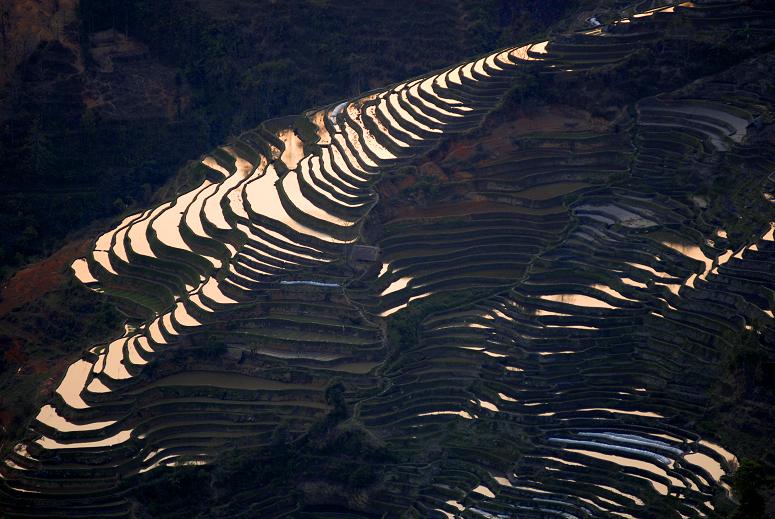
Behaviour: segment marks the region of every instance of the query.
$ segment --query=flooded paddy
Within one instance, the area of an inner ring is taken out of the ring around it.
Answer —
[[[541,201],[550,199],[568,194],[590,186],[591,184],[580,182],[564,182],[560,183],[543,184],[520,191],[516,193],[517,196],[528,199]]]
[[[445,148],[439,138],[478,126],[497,105],[515,70],[529,62],[554,75],[592,62],[620,52],[585,40],[587,34],[505,49],[361,98],[308,112],[297,129],[284,119],[234,139],[243,147],[220,148],[201,161],[209,178],[184,188],[170,200],[130,216],[96,240],[91,257],[71,264],[77,279],[127,299],[129,308],[143,307],[142,325],[84,347],[84,357],[69,366],[52,402],[38,412],[38,428],[74,434],[32,440],[31,451],[43,453],[40,469],[58,478],[59,458],[69,460],[68,478],[87,480],[99,471],[71,457],[75,451],[100,452],[122,478],[157,467],[208,463],[224,446],[252,442],[261,447],[278,423],[291,423],[294,435],[314,427],[329,409],[325,393],[332,380],[341,381],[347,411],[368,432],[407,451],[436,440],[445,455],[432,462],[430,483],[417,495],[418,510],[492,517],[513,505],[517,513],[579,516],[587,505],[612,516],[635,517],[654,503],[652,488],[671,503],[683,500],[701,510],[733,463],[727,453],[699,442],[691,427],[698,387],[711,370],[680,382],[688,398],[671,408],[674,388],[697,351],[712,347],[691,335],[709,325],[695,308],[707,300],[707,316],[729,305],[704,286],[767,249],[772,229],[755,248],[719,249],[685,239],[676,229],[691,226],[700,208],[656,184],[657,169],[638,171],[639,191],[633,189],[627,172],[609,186],[593,174],[614,171],[619,152],[636,169],[641,151],[627,145],[631,133],[647,140],[642,119],[633,118],[624,135],[613,136],[602,123],[589,136],[563,123],[537,140],[529,130],[504,149],[503,161],[490,167],[520,166],[506,173],[490,170],[510,193],[500,198],[481,188],[473,165],[446,161],[441,176],[455,185],[438,187],[444,204],[415,190],[416,200],[398,200],[408,189],[378,183],[383,176],[427,159],[426,152],[452,155],[475,146],[469,134]],[[412,336],[387,366],[388,333],[411,321]],[[480,465],[499,427],[508,421],[519,433],[497,436],[499,468]],[[352,243],[378,249],[373,262],[354,266],[349,254]],[[34,489],[38,483],[22,475],[26,461],[13,457],[4,472]],[[414,321],[414,303],[432,295],[433,321]],[[387,209],[361,228],[378,192]],[[719,115],[719,122],[735,127],[729,141],[749,130],[733,117]],[[729,313],[723,326],[752,322],[752,314]],[[741,274],[733,280],[743,301],[750,281]],[[170,375],[170,359],[179,359],[192,369]],[[577,193],[567,207],[547,201]],[[212,336],[219,355],[204,355]],[[685,355],[665,354],[685,342]],[[645,232],[657,225],[671,230],[663,234]],[[689,115],[710,117],[708,110],[690,110]],[[397,481],[412,483],[409,469]],[[678,14],[665,10],[651,20]],[[706,235],[723,225],[712,221]],[[256,163],[236,157],[238,149]]]
[[[610,309],[614,309],[615,307],[599,299],[582,294],[570,294],[543,295],[539,298],[549,301],[559,302],[576,306],[597,308]]]
[[[76,424],[69,421],[60,415],[55,408],[50,405],[45,405],[40,411],[36,418],[36,420],[61,432],[67,432],[90,431],[104,428],[113,425],[116,421],[112,420],[82,424]]]
[[[278,137],[283,143],[284,149],[280,159],[291,170],[295,169],[305,154],[302,140],[298,136],[293,128],[289,128],[279,132]]]

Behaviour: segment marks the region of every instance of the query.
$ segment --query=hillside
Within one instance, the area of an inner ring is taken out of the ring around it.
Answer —
[[[3,48],[0,69],[0,143],[0,234],[0,280],[6,280],[15,270],[60,248],[69,234],[99,219],[112,219],[130,207],[148,206],[154,192],[190,159],[267,119],[291,114],[431,70],[512,41],[517,33],[544,31],[561,14],[574,9],[575,3],[562,1],[481,2],[426,0],[405,6],[400,17],[393,16],[394,2],[243,1],[155,0],[122,1],[6,0],[0,8],[0,26]]]
[[[30,400],[44,400],[66,365],[82,353],[84,343],[95,342],[120,325],[118,313],[92,293],[79,291],[68,267],[113,220],[159,201],[178,170],[204,151],[269,118],[294,113],[441,66],[495,46],[497,41],[511,42],[516,31],[543,31],[559,14],[575,6],[565,2],[525,2],[503,9],[500,3],[462,2],[450,8],[447,2],[431,1],[404,8],[406,18],[392,16],[391,2],[335,2],[221,2],[179,1],[83,2],[7,0],[0,8],[3,43],[0,97],[0,353],[0,425],[4,436],[17,437],[34,411]],[[420,21],[437,12],[434,32],[423,35],[415,29]],[[367,35],[359,27],[373,23]],[[83,316],[97,314],[101,317],[87,321]],[[454,23],[455,33],[444,30]]]
[[[236,0],[202,5],[183,24],[197,28],[198,22],[235,30],[222,54],[209,55],[204,69],[249,69],[249,60],[267,60],[253,71],[263,97],[223,99],[231,130],[257,115],[268,119],[227,139],[227,130],[209,134],[226,141],[164,181],[158,177],[158,190],[117,207],[111,222],[84,218],[91,225],[51,258],[24,268],[10,278],[0,303],[5,369],[0,380],[14,400],[6,414],[0,467],[0,512],[9,517],[521,517],[521,518],[762,518],[775,514],[775,12],[767,2],[583,3],[536,18],[520,30],[532,3],[504,15],[503,5],[457,3],[445,11],[430,3],[417,3],[417,17],[397,17],[381,29],[411,35],[404,43],[374,32],[366,40],[338,40],[341,48],[382,49],[379,63],[351,53],[346,79],[330,76],[330,83],[313,80],[341,66],[309,57],[316,42],[296,32],[368,24],[370,13],[390,20],[390,6],[372,5],[369,13],[323,3],[303,4],[317,14],[303,30],[293,24],[295,3],[272,4],[273,23],[248,16],[254,3]],[[137,1],[121,12],[81,3],[80,17],[93,31],[91,56],[100,56],[88,82],[101,122],[138,119],[145,126],[216,109],[214,84],[189,68],[184,78],[174,72],[183,37],[159,33],[176,11]],[[157,84],[131,80],[140,69],[117,78],[111,68],[126,66],[153,69]],[[142,97],[149,114],[166,114],[156,122],[130,102],[140,85],[164,94]],[[250,58],[256,34],[285,43]],[[164,161],[172,169],[179,153],[204,141],[183,143]],[[65,56],[66,45],[44,44],[38,52]],[[299,52],[307,58],[276,62],[277,54]],[[427,31],[418,31],[419,18],[434,19]],[[157,43],[141,43],[137,24]],[[113,50],[94,54],[103,39]],[[124,33],[103,30],[107,19]]]

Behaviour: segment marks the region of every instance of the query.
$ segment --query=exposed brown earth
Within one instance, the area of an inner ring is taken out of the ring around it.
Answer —
[[[2,288],[0,295],[0,317],[12,310],[37,299],[61,286],[66,279],[69,265],[76,259],[85,254],[89,247],[90,240],[80,240],[67,244],[48,258],[32,264],[14,274]]]
[[[64,36],[66,27],[76,21],[77,0],[3,0],[0,4],[0,35],[3,50],[0,54],[0,86],[4,86],[15,70],[17,65],[29,56],[41,41],[49,41],[60,40],[64,45],[68,43]],[[69,42],[70,46],[77,47],[75,43]]]

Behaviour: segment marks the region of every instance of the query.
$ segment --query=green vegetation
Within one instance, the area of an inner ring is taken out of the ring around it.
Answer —
[[[759,236],[768,230],[769,224],[775,220],[775,206],[763,196],[751,196],[751,193],[765,189],[765,181],[762,176],[762,165],[747,162],[744,157],[728,157],[720,174],[710,178],[711,185],[707,187],[701,183],[697,194],[709,193],[712,202],[708,210],[708,221],[717,222],[726,229],[731,248],[741,247],[754,236]]]
[[[84,343],[100,341],[115,334],[121,324],[121,316],[105,297],[84,288],[73,280],[61,289],[51,292],[36,301],[26,304],[4,316],[0,323],[0,414],[10,418],[10,423],[0,431],[0,440],[20,437],[46,393],[40,389],[42,383],[48,381],[50,389],[56,386],[63,375],[62,365],[68,365],[73,359],[73,353],[82,351]],[[9,449],[12,445],[4,443],[3,450]]]
[[[348,248],[298,231],[245,204],[249,223],[221,204],[227,227],[238,221],[259,234],[251,239],[206,221],[194,255],[160,248],[156,257],[140,254],[132,236],[114,276],[100,275],[101,289],[162,312],[180,294],[180,310],[111,345],[106,356],[84,355],[92,372],[81,393],[90,407],[53,404],[77,425],[116,418],[85,431],[33,421],[22,449],[8,453],[0,490],[15,506],[28,501],[13,485],[43,488],[30,507],[41,510],[104,511],[147,517],[312,517],[472,515],[545,514],[580,516],[597,503],[631,517],[765,518],[773,496],[771,435],[775,397],[772,360],[773,244],[759,237],[775,216],[763,192],[772,192],[772,86],[764,73],[775,61],[771,52],[723,71],[758,48],[752,44],[723,54],[740,42],[724,26],[729,5],[712,2],[673,24],[660,15],[611,28],[604,36],[578,33],[554,37],[544,57],[525,68],[495,113],[484,116],[510,84],[507,72],[481,62],[449,92],[470,108],[470,116],[437,113],[446,141],[405,134],[420,150],[403,162],[371,158],[376,164],[405,166],[376,186],[381,203],[362,226],[373,248],[343,261]],[[157,57],[178,70],[176,86],[186,93],[175,120],[222,118],[207,137],[229,134],[252,118],[328,99],[324,86],[354,94],[390,78],[391,70],[360,58],[376,51],[383,28],[315,49],[309,30],[341,35],[338,24],[374,18],[324,2],[304,3],[315,19],[305,26],[293,24],[299,6],[293,2],[270,8],[273,18],[245,16],[243,2],[216,5],[174,2],[81,3],[85,32],[118,25],[135,38],[145,39]],[[425,32],[416,30],[428,4],[411,7],[396,24],[408,37],[381,57],[405,73],[464,47],[497,46],[515,12],[506,2],[463,2],[435,16]],[[3,384],[25,360],[16,338],[24,333],[34,354],[66,360],[62,348],[85,349],[65,335],[44,341],[67,322],[43,323],[33,303],[9,314]],[[29,175],[44,176],[52,167],[54,140],[34,117],[23,146]],[[116,323],[119,314],[73,296],[75,308],[96,316],[94,324],[76,331],[82,341]],[[278,138],[267,134],[301,121],[293,117],[273,120],[240,142],[254,158]],[[35,441],[40,433],[64,442],[106,437],[119,428],[133,427],[130,437],[106,450],[87,443],[72,449]],[[334,177],[341,165],[294,172],[278,164],[281,179],[312,191],[316,175]],[[177,188],[217,172],[196,165],[155,193],[153,203],[173,197]],[[292,219],[329,232],[332,222],[315,223],[312,210],[293,209],[291,184],[276,190]],[[213,271],[201,252],[232,264],[217,269],[218,293],[184,295]],[[337,209],[335,190],[319,179],[321,190],[309,200],[316,208],[364,216],[367,211]],[[351,146],[353,178],[371,171],[356,165],[368,152],[347,136],[335,146]],[[355,133],[394,123],[362,110]],[[434,46],[460,25],[476,30],[443,50]],[[223,149],[211,153],[221,166],[233,172],[236,154]],[[398,106],[419,110],[421,94],[403,94]],[[30,245],[42,237],[33,224],[18,235]],[[111,209],[120,213],[137,201],[117,197]],[[92,134],[102,119],[85,115],[80,121]],[[315,129],[306,121],[298,132],[314,141]],[[728,37],[708,40],[713,23]],[[159,236],[138,226],[153,248]],[[36,409],[17,403],[27,420]],[[739,504],[723,490],[731,482]],[[398,122],[414,125],[389,106]],[[345,187],[359,197],[367,188]]]
[[[0,127],[0,259],[0,279],[8,278],[16,268],[57,248],[67,234],[98,219],[114,218],[128,208],[148,205],[152,193],[190,159],[266,119],[294,113],[432,70],[496,46],[513,43],[515,35],[544,30],[572,5],[561,0],[546,1],[466,3],[458,9],[442,1],[404,4],[398,17],[393,2],[273,2],[266,0],[248,5],[235,0],[216,5],[209,2],[137,0],[118,2],[85,0],[78,3],[78,37],[87,72],[63,78],[40,63],[59,63],[75,72],[76,55],[57,42],[43,44],[20,67],[18,83],[5,101],[14,117]],[[117,118],[83,105],[81,97],[88,78],[98,68],[89,51],[93,33],[113,28],[149,46],[152,64],[159,62],[173,71],[174,81],[162,94],[175,100],[176,110],[146,118]]]
[[[323,419],[312,426],[308,433],[297,439],[290,438],[286,423],[281,423],[275,428],[270,446],[258,448],[235,448],[222,455],[213,465],[204,466],[184,466],[159,469],[126,482],[131,498],[136,501],[145,513],[157,519],[181,518],[227,506],[234,496],[249,497],[260,501],[260,496],[286,496],[301,507],[307,500],[319,498],[315,489],[325,487],[341,496],[352,495],[379,486],[385,467],[398,462],[398,458],[357,423],[344,420],[349,413],[342,397],[343,388],[342,384],[333,384],[326,390],[326,398],[333,408]]]
[[[731,346],[727,351],[725,366],[726,373],[732,379],[727,382],[728,386],[737,396],[750,398],[755,397],[761,398],[768,396],[775,399],[775,359],[770,359],[767,349],[761,342],[758,331],[761,325],[758,325],[750,331],[745,332],[731,340]],[[757,392],[763,392],[763,394],[754,394]]]
[[[748,459],[744,459],[734,475],[732,482],[732,488],[740,504],[737,509],[731,517],[731,519],[765,519],[765,501],[760,492],[765,485],[772,486],[772,481],[768,481],[764,467],[755,461]]]
[[[464,291],[456,291],[432,295],[397,312],[387,319],[387,334],[389,343],[396,349],[396,354],[400,354],[401,351],[414,348],[418,345],[420,323],[427,317],[435,313],[469,304],[492,295],[494,290],[482,288]]]

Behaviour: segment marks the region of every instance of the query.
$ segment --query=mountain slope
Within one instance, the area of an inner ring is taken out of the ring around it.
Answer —
[[[161,204],[131,215],[96,240],[89,254],[72,264],[76,277],[88,287],[112,295],[128,318],[124,332],[92,346],[73,364],[1,469],[4,511],[11,517],[99,515],[123,516],[322,517],[723,517],[735,511],[729,479],[743,458],[758,458],[767,471],[774,464],[767,439],[772,424],[773,294],[773,156],[772,13],[750,4],[708,3],[640,7],[601,27],[497,51],[462,64],[293,117],[269,121],[215,150],[184,172]],[[760,481],[735,480],[742,517],[764,516]],[[196,498],[166,501],[167,492]],[[700,55],[721,57],[690,62]]]

